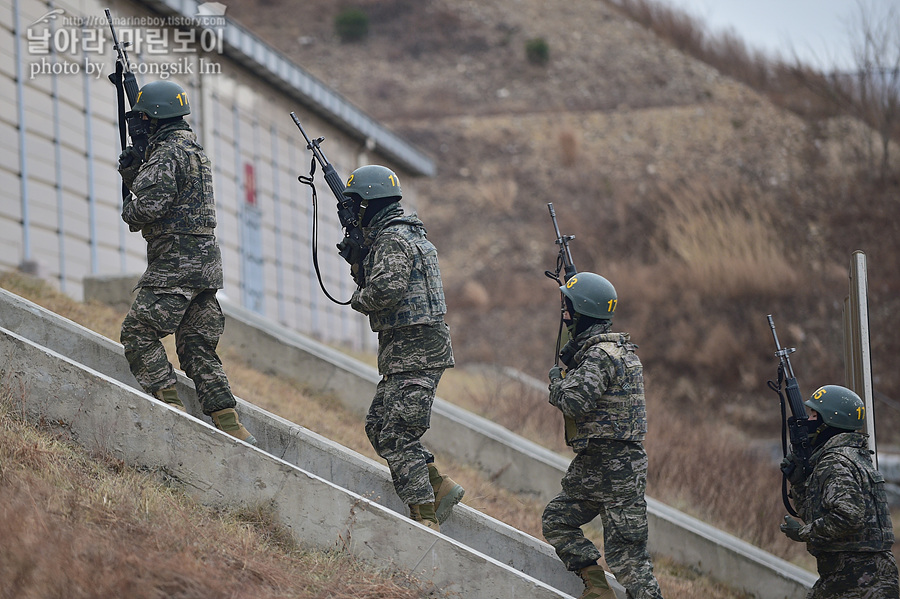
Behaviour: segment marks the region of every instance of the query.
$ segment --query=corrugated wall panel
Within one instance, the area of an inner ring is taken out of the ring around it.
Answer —
[[[93,51],[34,53],[26,32],[37,33],[50,24],[34,23],[54,6],[65,12],[51,24],[54,29],[74,27],[63,18],[102,17],[104,5],[91,0],[69,0],[52,5],[35,0],[19,0],[19,15],[13,15],[10,0],[0,0],[0,38],[0,102],[10,107],[23,94],[27,179],[28,228],[23,228],[18,119],[16,109],[0,113],[0,136],[8,142],[0,146],[0,268],[11,268],[21,263],[25,237],[45,276],[61,278],[66,292],[79,298],[85,274],[138,273],[145,267],[145,243],[138,233],[129,233],[120,219],[120,180],[114,166],[120,150],[117,127],[115,89],[105,78],[113,67],[111,48],[107,40],[104,54]],[[244,165],[253,166],[260,231],[261,266],[265,297],[263,304],[266,315],[329,342],[345,342],[357,348],[374,349],[375,341],[361,315],[327,300],[317,285],[310,254],[311,205],[309,188],[297,182],[297,175],[309,173],[310,154],[287,113],[295,110],[310,135],[327,137],[323,149],[342,178],[358,165],[360,137],[352,138],[345,122],[329,122],[302,104],[305,100],[284,93],[292,85],[272,86],[275,76],[259,77],[265,66],[246,67],[214,51],[201,58],[222,68],[219,74],[172,77],[190,93],[193,112],[188,119],[213,161],[219,237],[225,268],[226,292],[232,301],[242,301],[241,263],[246,254],[241,224],[247,199]],[[316,181],[320,195],[319,238],[321,274],[331,294],[347,300],[353,288],[346,264],[337,256],[334,245],[342,238],[332,196],[318,168]],[[47,74],[47,64],[84,65],[83,59],[105,68],[103,74]],[[196,71],[199,54],[147,56],[131,51],[131,60],[163,66],[185,57]],[[128,2],[113,5],[114,17],[147,16],[154,14]],[[406,189],[412,189],[405,171],[382,156],[372,157],[400,172]],[[15,80],[17,60],[24,71],[21,90]],[[285,64],[280,76],[303,80]],[[331,108],[340,108],[341,99],[329,91]],[[18,48],[12,28],[17,21],[21,28]],[[272,57],[257,44],[255,52],[268,61]],[[94,28],[107,35],[105,24],[98,22]],[[139,84],[156,78],[138,75]]]

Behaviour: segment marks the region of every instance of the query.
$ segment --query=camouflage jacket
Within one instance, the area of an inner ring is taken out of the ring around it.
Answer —
[[[550,384],[550,402],[575,422],[576,433],[566,441],[577,452],[586,447],[590,439],[605,439],[641,441],[645,438],[647,427],[642,364],[635,352],[636,346],[630,343],[630,336],[626,333],[607,333],[608,325],[596,324],[574,338],[579,348],[565,377]]]
[[[454,366],[449,330],[444,321],[446,307],[436,248],[427,238],[423,223],[414,215],[405,215],[398,202],[382,210],[363,231],[366,244],[370,249],[364,262],[366,285],[354,293],[351,302],[352,308],[369,316],[371,329],[379,334],[378,368],[381,373],[386,374],[431,368],[445,368]]]
[[[828,552],[867,552],[890,551],[894,541],[893,528],[884,488],[884,478],[873,466],[866,435],[853,432],[837,434],[815,451],[811,458],[812,471],[804,483],[792,487],[791,494],[797,502],[798,512],[806,523],[800,530],[800,537],[807,542],[807,549],[813,556]]]
[[[221,253],[214,234],[216,219],[210,162],[187,123],[182,120],[162,126],[151,138],[146,159],[132,180],[125,180],[134,196],[123,204],[122,218],[135,231],[140,230],[147,243],[147,268],[137,287],[154,287],[221,288],[223,284]]]

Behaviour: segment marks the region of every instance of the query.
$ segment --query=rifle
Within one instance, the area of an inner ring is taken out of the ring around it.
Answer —
[[[109,8],[104,10],[113,40],[113,47],[117,54],[116,63],[116,70],[108,75],[109,80],[116,86],[117,92],[118,120],[121,148],[124,152],[127,145],[126,135],[130,133],[132,145],[143,161],[149,142],[149,122],[143,120],[140,114],[133,111],[125,111],[125,98],[127,97],[129,105],[132,109],[137,102],[140,94],[138,84],[129,62],[126,50],[129,42],[119,42]],[[130,192],[123,181],[123,200],[130,198]]]
[[[311,141],[294,112],[290,112],[291,117],[306,141],[307,147],[312,153],[310,172],[309,176],[298,176],[299,181],[311,187],[314,212],[312,248],[314,266],[320,286],[328,298],[341,305],[347,305],[351,301],[341,302],[331,296],[323,284],[319,268],[317,254],[317,194],[313,179],[317,162],[321,165],[326,182],[337,200],[337,211],[339,220],[344,230],[344,238],[337,246],[340,254],[351,266],[351,274],[359,287],[363,287],[365,283],[363,261],[369,250],[364,244],[363,234],[351,199],[343,194],[344,185],[333,166],[329,163],[320,147],[325,138],[321,137]]]
[[[804,478],[809,472],[809,460],[812,453],[809,438],[809,420],[789,358],[790,353],[796,352],[796,348],[782,347],[779,342],[772,316],[768,314],[767,318],[775,342],[776,350],[775,354],[779,359],[778,375],[777,382],[768,381],[768,386],[778,394],[780,399],[782,422],[782,441],[783,455],[787,456],[787,432],[789,432],[791,452],[799,461],[799,465],[793,465],[790,470],[784,473],[782,484],[782,494],[784,504],[790,514],[794,516],[798,515],[792,507],[787,494],[787,482],[795,467],[802,467]],[[787,394],[787,403],[791,412],[791,416],[786,418],[785,398]],[[786,383],[782,394],[782,383]]]
[[[574,235],[561,235],[555,211],[552,203],[547,203],[556,238],[555,242],[559,248],[555,271],[547,270],[544,275],[554,280],[561,286],[578,273],[573,262],[569,244],[575,237]],[[555,365],[558,366],[561,358],[564,364],[568,365],[574,354],[573,348],[568,344],[562,349],[562,343],[564,328],[563,316],[566,310],[565,297],[560,292],[561,306],[560,322],[556,346]],[[563,272],[563,280],[560,279],[560,272]]]

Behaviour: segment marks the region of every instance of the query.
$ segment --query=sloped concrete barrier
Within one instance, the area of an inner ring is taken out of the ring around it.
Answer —
[[[564,598],[565,594],[513,568],[362,497],[254,447],[248,445],[115,380],[0,327],[0,359],[6,379],[25,382],[24,413],[55,424],[74,441],[90,449],[104,450],[133,465],[159,470],[180,481],[183,489],[204,504],[215,506],[267,505],[299,544],[324,548],[343,546],[361,559],[409,572],[447,592],[466,597],[509,599],[528,597],[539,599]]]
[[[763,599],[791,599],[804,596],[817,579],[816,575],[653,499],[648,497],[648,521],[650,529],[650,550]],[[275,325],[270,321],[242,308],[223,302],[227,323],[223,343],[233,344],[255,368],[293,379],[320,392],[332,394],[349,408],[365,414],[379,378],[374,368],[299,334]],[[532,494],[547,502],[559,492],[561,480],[570,460],[437,397],[434,404],[431,427],[425,438],[430,448],[476,465],[488,476],[504,487],[519,493]]]
[[[259,441],[260,447],[275,456],[401,514],[406,514],[406,508],[396,496],[386,467],[304,428],[237,398],[241,418]],[[38,344],[75,360],[137,390],[139,386],[128,368],[121,345],[20,297],[0,289],[0,325]],[[465,505],[459,505],[442,528],[443,533],[468,546],[564,592],[579,595],[582,588],[580,580],[566,570],[549,545]],[[177,370],[179,394],[191,414],[209,424],[209,418],[201,414],[193,383]],[[610,576],[610,583],[624,596],[624,589]]]
[[[786,599],[803,596],[816,580],[815,575],[648,497],[648,511],[651,550],[716,578],[761,599]],[[367,408],[378,379],[375,369],[299,334],[287,330],[250,312],[223,302],[227,320],[223,343],[233,343],[249,361],[262,370],[292,378],[318,392],[331,394],[349,408],[362,411]],[[490,475],[492,469],[502,468],[496,477],[498,483],[518,492],[535,494],[543,499],[551,497],[559,490],[559,482],[568,465],[568,459],[524,439],[507,430],[437,398],[427,443],[436,450],[467,461],[472,453],[478,454],[472,461]]]

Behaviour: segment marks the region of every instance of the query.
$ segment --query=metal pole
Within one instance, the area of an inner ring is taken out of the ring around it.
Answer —
[[[90,77],[86,77],[84,83],[84,105],[86,148],[87,190],[89,234],[91,274],[96,274],[98,270],[96,219],[96,201],[94,171],[94,155],[92,125],[92,113],[90,83]]]
[[[858,250],[852,253],[849,273],[850,283],[850,294],[845,302],[844,321],[845,373],[848,386],[863,399],[866,411],[866,431],[869,436],[869,448],[873,453],[873,461],[876,468],[878,467],[871,361],[871,350],[869,330],[867,287],[867,265],[866,256],[863,251]]]
[[[285,312],[284,270],[283,251],[282,253],[283,234],[281,222],[281,197],[279,183],[279,169],[280,171],[277,130],[273,122],[269,131],[272,149],[272,159],[271,164],[272,172],[273,200],[275,244],[276,290],[278,320],[283,324],[287,324]]]
[[[66,293],[66,262],[63,191],[61,157],[60,105],[58,75],[54,73],[51,80],[51,93],[53,109],[53,132],[55,165],[54,170],[57,217],[57,224],[59,277],[60,291]],[[51,55],[55,63],[57,56],[55,44],[51,44]],[[51,40],[54,36],[54,20],[51,18],[49,27],[51,32]],[[51,10],[55,8],[54,2],[50,2],[48,6]],[[85,76],[88,77],[85,68]]]
[[[16,66],[15,68],[16,80],[17,116],[19,146],[20,189],[22,216],[22,237],[23,249],[22,264],[26,265],[32,258],[31,249],[28,175],[26,145],[24,86],[23,73],[25,61],[22,50],[22,35],[20,8],[18,0],[14,0],[12,9],[14,14]]]

